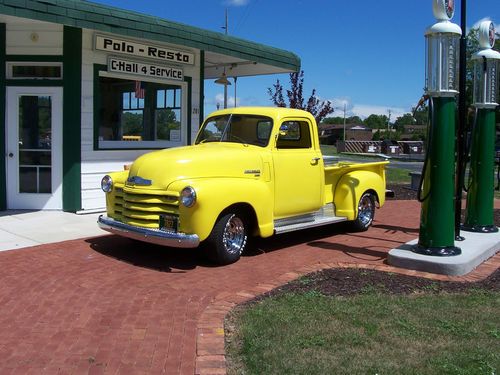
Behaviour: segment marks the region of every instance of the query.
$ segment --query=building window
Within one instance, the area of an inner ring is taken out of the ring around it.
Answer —
[[[7,65],[7,79],[62,79],[62,63],[26,62],[8,62]]]
[[[183,98],[184,90],[182,85],[163,84],[154,82],[141,82],[106,76],[100,76],[97,83],[99,96],[96,101],[99,105],[98,125],[99,129],[98,141],[100,149],[115,148],[161,148],[178,146],[184,144],[183,124]]]
[[[162,140],[175,141],[179,141],[181,137],[181,114],[182,92],[181,88],[172,87],[156,90],[156,104],[155,113],[156,135],[157,139]]]

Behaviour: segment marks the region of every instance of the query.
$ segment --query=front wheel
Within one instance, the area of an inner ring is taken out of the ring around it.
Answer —
[[[208,250],[212,260],[219,264],[224,265],[236,262],[240,257],[246,246],[248,237],[248,231],[243,217],[236,213],[230,213],[224,215],[218,219],[210,235],[207,240]]]
[[[358,212],[357,216],[355,220],[351,222],[351,228],[355,231],[366,231],[372,223],[375,215],[375,198],[373,194],[366,192],[361,197],[358,204]]]

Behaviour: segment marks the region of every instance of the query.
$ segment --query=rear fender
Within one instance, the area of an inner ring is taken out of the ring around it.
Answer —
[[[334,202],[337,216],[345,216],[349,220],[354,220],[357,216],[357,208],[359,200],[364,193],[368,191],[373,192],[378,203],[381,207],[385,202],[385,173],[380,174],[369,170],[361,170],[346,173],[340,178],[335,188],[334,195]]]

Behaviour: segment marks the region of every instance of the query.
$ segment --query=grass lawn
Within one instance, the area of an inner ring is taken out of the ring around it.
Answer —
[[[386,168],[386,179],[387,183],[402,184],[410,184],[411,180],[411,177],[409,176],[410,170],[402,168],[394,168],[388,167],[390,168]]]
[[[377,291],[376,287],[368,287],[360,294],[349,297],[327,296],[313,290],[305,293],[289,293],[265,299],[250,306],[236,310],[227,323],[231,328],[227,346],[228,374],[441,374],[480,374],[485,375],[500,374],[500,292],[477,290],[454,294],[433,292],[432,288],[408,295],[392,295]],[[298,282],[308,282],[306,277]]]

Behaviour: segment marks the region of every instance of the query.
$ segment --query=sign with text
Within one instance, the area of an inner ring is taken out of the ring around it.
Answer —
[[[108,72],[124,73],[157,78],[161,79],[178,80],[183,80],[183,72],[181,69],[152,64],[142,63],[124,60],[111,57],[108,60]]]
[[[157,46],[129,41],[106,36],[96,35],[94,49],[108,52],[148,58],[170,62],[193,65],[195,57],[193,53],[163,48]]]

